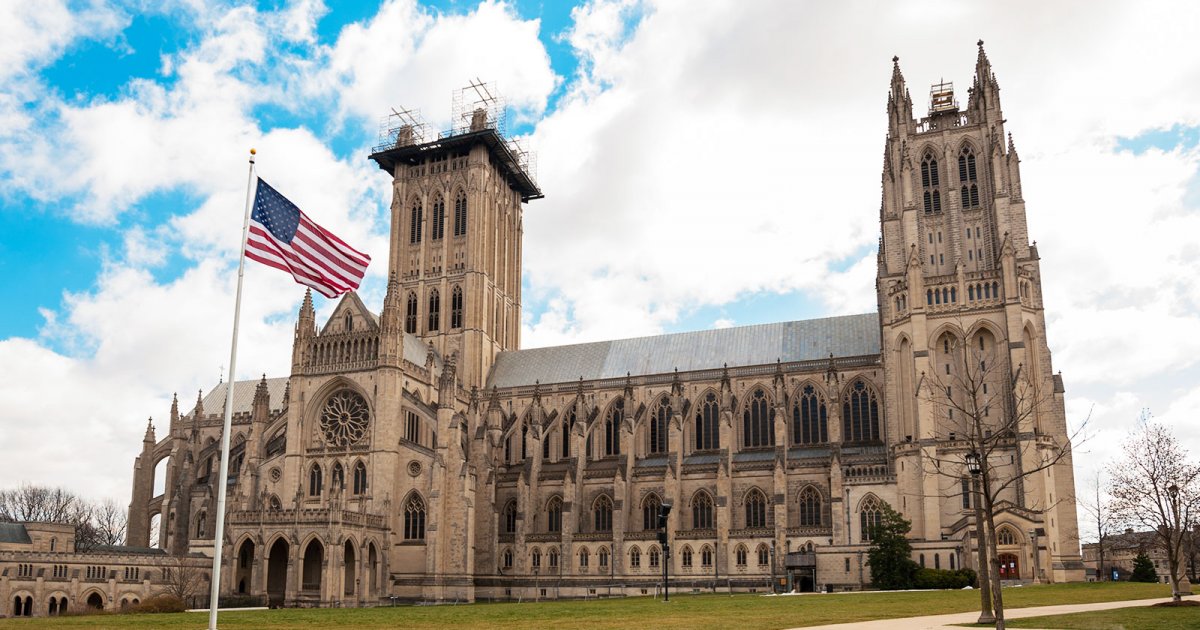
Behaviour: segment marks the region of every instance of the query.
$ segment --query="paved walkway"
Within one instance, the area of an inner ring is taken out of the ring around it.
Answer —
[[[964,630],[956,624],[973,623],[978,619],[979,611],[965,613],[957,613],[929,616],[886,619],[862,622],[809,627],[802,630],[848,630],[852,628],[856,630]],[[1006,609],[1005,619],[1010,619],[1063,614],[1129,607],[1146,606],[1170,600],[1171,597],[1163,598],[1049,606]]]

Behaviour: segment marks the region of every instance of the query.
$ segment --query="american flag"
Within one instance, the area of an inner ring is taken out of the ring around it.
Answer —
[[[296,206],[259,177],[245,253],[247,257],[269,266],[289,272],[298,283],[311,287],[331,299],[359,287],[370,260],[369,256],[354,249],[337,237],[312,221]]]

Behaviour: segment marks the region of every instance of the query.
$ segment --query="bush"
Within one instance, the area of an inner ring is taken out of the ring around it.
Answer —
[[[1143,552],[1136,556],[1133,563],[1133,571],[1128,581],[1135,582],[1142,582],[1151,583],[1159,581],[1157,573],[1151,560],[1147,554]]]
[[[151,597],[137,605],[130,607],[126,612],[133,614],[145,614],[174,613],[183,612],[187,610],[185,603],[179,598],[175,596],[167,594],[162,594]]]
[[[967,586],[974,586],[976,576],[974,571],[969,569],[945,570],[924,568],[917,571],[915,578],[915,588],[922,589],[961,589]]]

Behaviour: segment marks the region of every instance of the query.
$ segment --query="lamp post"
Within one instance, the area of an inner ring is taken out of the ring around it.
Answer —
[[[982,469],[979,452],[971,451],[964,456],[966,467],[971,476],[974,493],[974,511],[978,562],[979,570],[977,577],[980,586],[981,610],[977,623],[982,624],[992,624],[996,622],[992,608],[990,588],[990,577],[987,552],[981,501],[979,479]]]
[[[1041,584],[1040,575],[1040,555],[1038,541],[1038,531],[1035,527],[1028,530],[1032,545],[1033,563],[1033,584]]]

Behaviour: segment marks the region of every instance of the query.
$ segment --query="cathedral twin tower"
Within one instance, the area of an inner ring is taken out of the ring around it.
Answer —
[[[871,580],[863,557],[885,501],[911,520],[914,559],[931,568],[973,567],[974,495],[963,462],[967,452],[982,453],[994,478],[991,505],[1005,580],[1082,580],[1062,382],[1052,372],[1046,340],[1038,253],[1028,240],[1017,153],[1005,130],[996,81],[981,43],[974,81],[964,110],[948,84],[933,87],[929,115],[918,120],[897,63],[889,92],[877,285],[879,313],[526,350],[519,349],[523,203],[543,196],[518,149],[504,137],[493,108],[470,111],[470,124],[424,142],[414,125],[401,125],[371,157],[393,180],[389,285],[378,317],[350,293],[319,328],[310,298],[300,308],[290,376],[236,383],[224,589],[265,598],[273,605],[376,605],[393,597],[415,600],[472,600],[478,597],[580,597],[603,592],[651,593],[665,562],[683,583],[763,589],[772,575],[798,590],[861,588]],[[157,544],[175,554],[211,553],[223,384],[199,399],[191,414],[172,409],[170,435],[159,441],[149,431],[135,468],[129,543]],[[674,504],[667,527],[672,553],[666,557],[656,539],[658,505]]]

